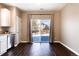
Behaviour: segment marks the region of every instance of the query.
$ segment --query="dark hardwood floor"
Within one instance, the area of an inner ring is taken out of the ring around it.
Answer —
[[[65,47],[59,43],[54,43],[56,44],[53,44],[55,54],[57,55],[55,56],[78,56],[72,52]]]
[[[21,43],[16,47],[11,49],[1,56],[77,56],[75,54],[70,51],[60,44],[58,43],[48,44],[50,43],[32,43],[34,44],[28,43]]]

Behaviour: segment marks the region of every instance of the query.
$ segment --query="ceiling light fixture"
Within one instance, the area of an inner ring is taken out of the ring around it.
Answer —
[[[40,8],[41,11],[45,9],[41,8]]]

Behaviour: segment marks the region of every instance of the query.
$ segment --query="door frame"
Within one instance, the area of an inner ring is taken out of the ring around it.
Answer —
[[[29,43],[33,43],[32,39],[31,28],[30,22],[31,18],[31,15],[51,15],[51,19],[49,20],[51,20],[50,25],[50,32],[49,43],[53,43],[54,37],[54,14],[28,14],[28,23],[27,21],[28,25],[29,29],[28,27],[29,40]]]
[[[53,19],[49,19],[50,21],[50,25],[49,29],[50,27],[49,32],[50,30],[49,35],[48,42],[45,41],[41,42],[43,41],[37,42],[33,42],[32,37],[32,19],[30,19],[30,28],[31,38],[31,42],[34,43],[49,43],[50,41],[50,35],[51,29],[50,31],[51,27],[51,20]]]

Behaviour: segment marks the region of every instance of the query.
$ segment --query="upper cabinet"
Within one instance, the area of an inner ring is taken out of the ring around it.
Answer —
[[[4,8],[0,9],[0,26],[10,26],[10,12],[7,8]]]

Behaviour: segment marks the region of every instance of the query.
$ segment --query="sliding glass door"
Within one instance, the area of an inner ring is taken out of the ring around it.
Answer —
[[[50,32],[50,19],[31,19],[31,30],[32,42],[49,42]]]

